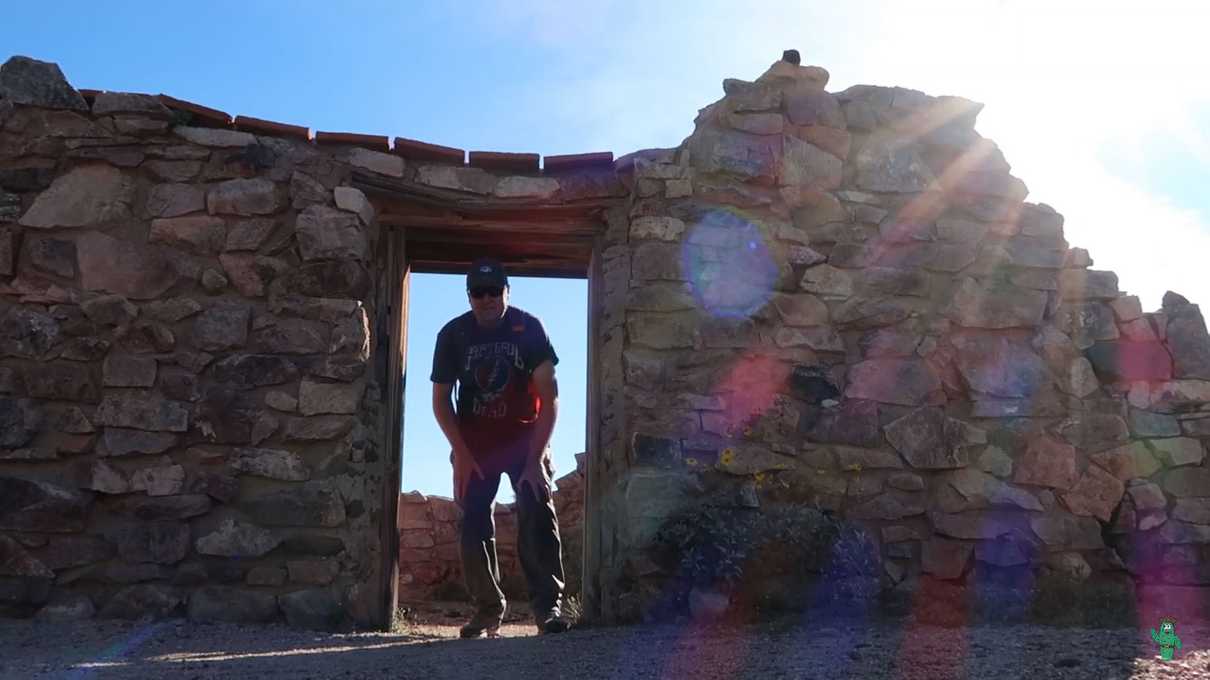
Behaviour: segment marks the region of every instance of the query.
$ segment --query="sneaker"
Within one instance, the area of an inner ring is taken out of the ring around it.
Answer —
[[[568,630],[570,626],[567,620],[561,617],[558,610],[554,609],[548,613],[545,617],[540,618],[537,622],[537,626],[539,634],[555,634],[564,632]]]
[[[465,639],[482,637],[485,635],[490,638],[499,637],[499,629],[504,616],[504,609],[498,610],[480,610],[472,617],[470,621],[460,628],[460,637]]]

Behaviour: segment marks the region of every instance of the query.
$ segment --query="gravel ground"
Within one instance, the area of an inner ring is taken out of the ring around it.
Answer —
[[[321,634],[282,627],[191,623],[180,619],[157,622],[90,621],[61,623],[21,620],[0,620],[0,678],[11,680],[30,678],[182,678],[190,680],[208,678],[417,678],[422,680],[496,678],[667,679],[778,678],[903,678],[925,680],[953,678],[1149,678],[1210,678],[1210,627],[1177,627],[1184,646],[1173,662],[1161,661],[1146,631],[1131,629],[1088,629],[1009,625],[947,629],[911,623],[801,622],[727,628],[700,624],[576,629],[560,635],[536,636],[530,623],[506,624],[499,639],[458,640],[457,625],[438,616],[413,617],[392,633]]]

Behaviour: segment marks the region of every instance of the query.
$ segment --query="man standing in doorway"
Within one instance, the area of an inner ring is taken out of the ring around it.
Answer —
[[[560,537],[551,490],[553,473],[549,445],[557,413],[557,387],[554,368],[559,360],[539,318],[509,304],[509,283],[501,262],[483,258],[472,263],[466,281],[470,311],[451,320],[438,333],[432,373],[434,414],[452,448],[455,500],[463,512],[460,545],[465,582],[477,612],[461,630],[461,637],[496,636],[507,606],[500,584],[493,514],[501,474],[507,473],[517,497],[518,550],[539,633],[564,632],[569,624],[559,615],[564,584]],[[455,410],[450,401],[455,381],[458,385]]]

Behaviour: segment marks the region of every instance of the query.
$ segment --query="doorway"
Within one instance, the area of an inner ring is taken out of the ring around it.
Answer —
[[[410,453],[404,447],[409,308],[414,304],[413,276],[436,274],[463,276],[474,259],[489,254],[504,263],[511,279],[531,277],[584,280],[585,306],[584,492],[583,501],[582,599],[586,610],[592,610],[595,593],[596,528],[593,460],[598,449],[599,378],[597,324],[601,306],[601,245],[605,228],[604,211],[613,204],[612,200],[588,201],[575,205],[553,205],[484,198],[469,199],[463,194],[355,173],[353,184],[370,198],[376,210],[379,233],[375,247],[384,297],[380,300],[379,331],[387,389],[383,439],[390,449],[383,452],[379,536],[382,547],[377,618],[384,630],[390,627],[399,602],[401,489],[403,465]],[[423,400],[423,411],[414,415],[416,419],[432,418],[429,400]],[[411,378],[428,386],[428,370]],[[434,338],[412,338],[412,342],[433,343]],[[450,318],[465,310],[465,298],[461,309],[449,313]]]
[[[396,521],[400,532],[400,605],[416,613],[452,610],[440,602],[465,600],[457,538],[457,511],[454,503],[447,440],[432,416],[430,372],[436,334],[451,319],[468,310],[464,275],[411,273],[407,335],[410,339],[406,373],[413,379],[405,384],[405,416],[409,409],[414,417],[404,423],[401,499]],[[558,355],[556,371],[559,387],[557,418],[550,445],[554,467],[554,498],[563,546],[567,597],[579,599],[583,505],[587,390],[586,279],[521,277],[510,274],[510,305],[539,318]],[[510,485],[502,482],[496,501],[497,548],[504,591],[510,602],[526,602],[525,587],[516,546],[515,495]]]

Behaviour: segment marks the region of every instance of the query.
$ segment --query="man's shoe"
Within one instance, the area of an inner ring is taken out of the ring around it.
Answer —
[[[504,609],[494,611],[479,611],[472,617],[470,621],[460,628],[460,637],[466,639],[486,636],[492,638],[499,636],[499,628],[504,616]]]
[[[551,634],[566,632],[570,626],[568,622],[560,616],[558,610],[553,610],[537,622],[537,626],[539,634]]]

